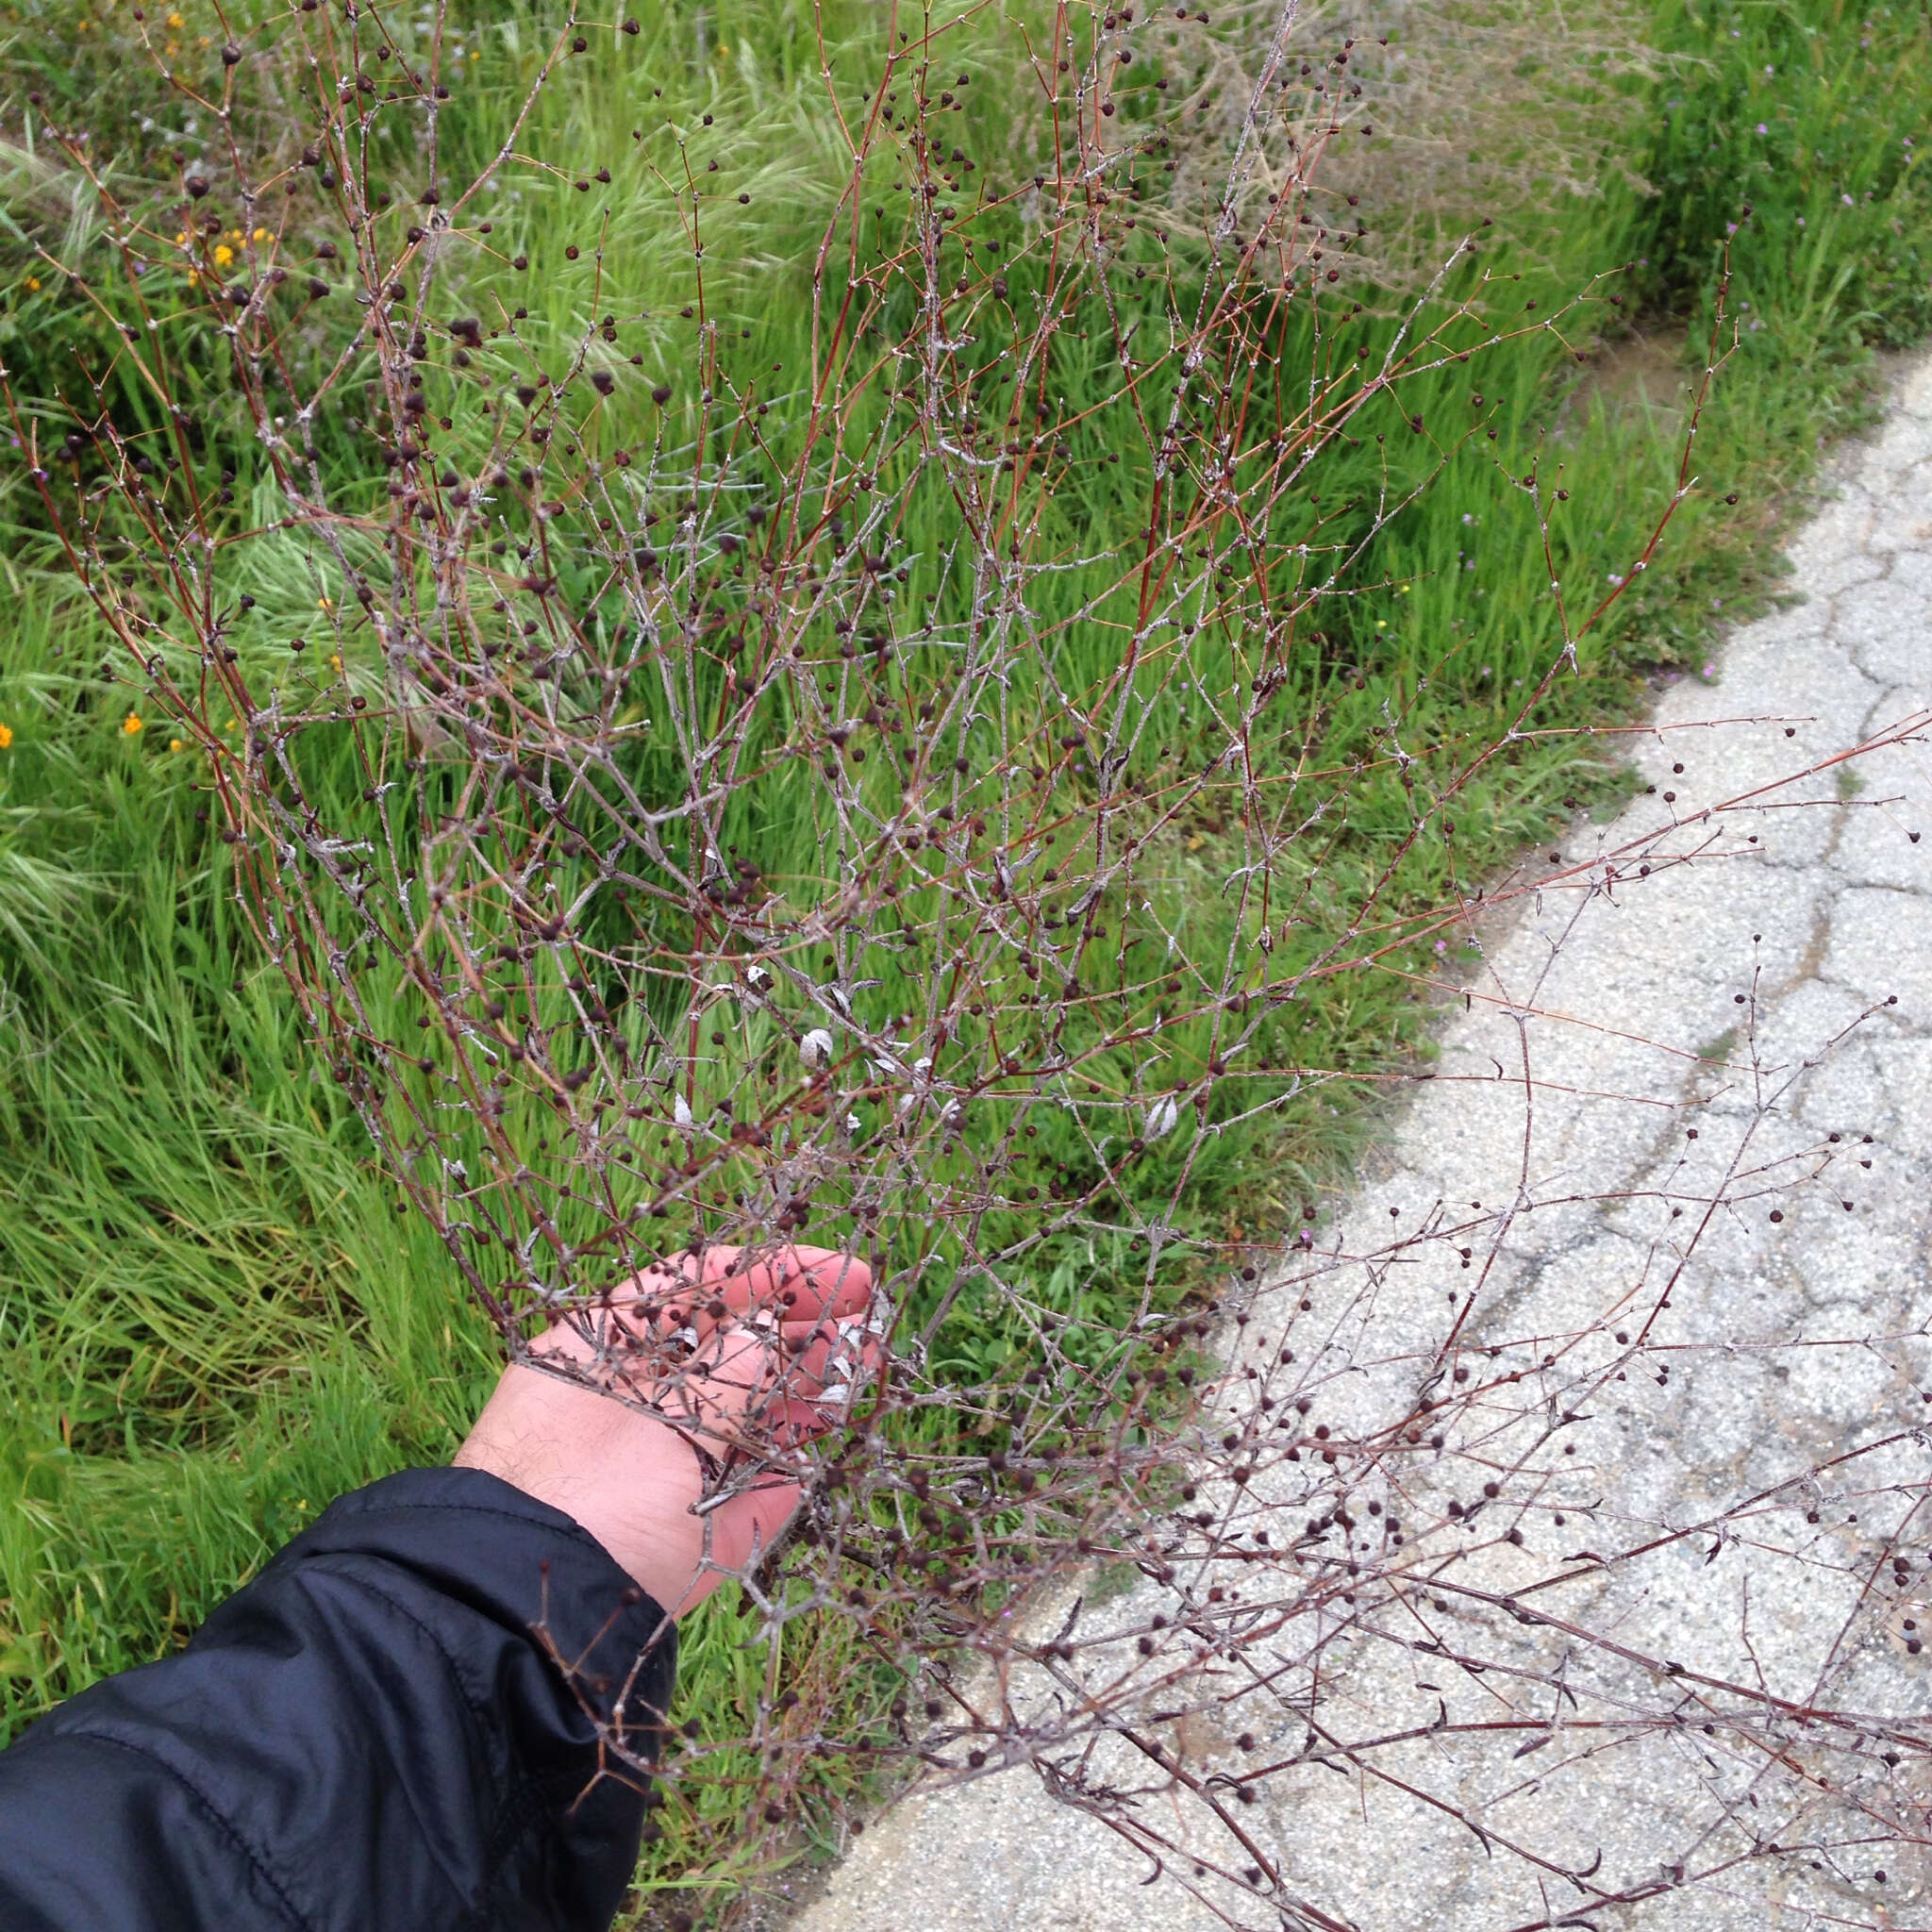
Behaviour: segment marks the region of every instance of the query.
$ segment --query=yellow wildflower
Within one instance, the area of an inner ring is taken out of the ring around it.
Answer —
[[[234,260],[233,249],[225,243],[217,245],[214,251],[214,259],[218,267],[225,267]]]
[[[176,736],[170,740],[169,748],[172,753],[178,753],[185,749],[185,741]]]
[[[166,16],[165,24],[170,29],[180,30],[185,25],[185,18],[179,11],[173,11]]]
[[[13,738],[11,727],[4,724],[0,724],[0,751],[10,747]]]
[[[131,738],[139,734],[144,727],[144,724],[138,714],[131,712],[124,719],[121,728],[124,735]]]
[[[264,226],[258,226],[253,231],[251,239],[254,242],[258,243],[273,241],[273,234]]]
[[[37,276],[27,275],[25,285],[29,292],[39,291],[42,285]]]
[[[342,670],[342,659],[339,652],[330,655],[329,662],[331,670],[340,675]]]

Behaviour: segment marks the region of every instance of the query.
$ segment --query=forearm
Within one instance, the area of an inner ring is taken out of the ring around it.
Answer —
[[[614,1725],[633,1756],[648,1757],[668,1706],[675,1654],[672,1626],[591,1536],[565,1516],[479,1470],[410,1471],[344,1499],[217,1612],[181,1656],[106,1682],[68,1703],[0,1758],[0,1922],[10,1927],[298,1925],[306,1928],[544,1926],[561,1931],[608,1926],[632,1869],[642,1814],[641,1781],[598,1750],[600,1727]]]

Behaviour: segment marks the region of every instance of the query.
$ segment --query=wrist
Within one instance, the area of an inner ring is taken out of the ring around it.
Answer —
[[[509,1366],[454,1460],[459,1466],[481,1468],[574,1519],[665,1611],[676,1617],[702,1596],[703,1524],[691,1511],[702,1493],[702,1474],[694,1447],[670,1426],[616,1400],[530,1367]]]

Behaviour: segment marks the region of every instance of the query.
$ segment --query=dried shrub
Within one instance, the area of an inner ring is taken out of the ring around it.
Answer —
[[[1364,698],[1375,639],[1355,621],[1404,511],[1456,460],[1486,461],[1483,359],[1522,337],[1589,328],[1591,291],[1538,309],[1461,243],[1394,327],[1367,313],[1357,226],[1330,221],[1313,172],[1374,100],[1293,15],[1033,17],[901,28],[890,13],[824,52],[833,89],[734,82],[732,110],[791,120],[791,158],[748,187],[723,172],[736,129],[706,109],[629,130],[576,119],[572,62],[634,59],[631,24],[521,32],[522,91],[461,112],[449,97],[463,37],[441,8],[414,25],[310,0],[212,49],[172,177],[136,192],[70,120],[52,130],[112,261],[62,291],[98,327],[74,376],[9,404],[46,516],[148,698],[128,720],[193,746],[245,911],[383,1157],[516,1359],[558,1318],[587,1344],[573,1372],[609,1387],[639,1344],[608,1298],[655,1256],[808,1241],[862,1257],[877,1292],[832,1391],[844,1425],[826,1452],[799,1451],[777,1411],[716,1459],[714,1500],[784,1471],[810,1488],[792,1544],[749,1566],[737,1616],[772,1659],[736,1731],[701,1713],[667,1750],[662,1790],[729,1834],[720,1890],[754,1877],[814,1795],[924,1763],[967,1774],[1018,1752],[1141,1844],[1311,1925],[1337,1923],[1240,1824],[1259,1779],[1337,1750],[1320,1688],[1335,1634],[1400,1615],[1429,1643],[1544,1696],[1496,1724],[1533,1747],[1588,1693],[1624,1734],[1677,1737],[1688,1710],[1768,1758],[1797,1722],[1865,1763],[1899,1727],[1690,1680],[1620,1640],[1614,1591],[1591,1621],[1544,1621],[1510,1571],[1515,1486],[1606,1374],[1614,1294],[1524,1367],[1472,1365],[1464,1300],[1388,1326],[1369,1318],[1397,1261],[1502,1256],[1513,1211],[1436,1208],[1368,1253],[1323,1254],[1314,1202],[1268,1241],[1206,1224],[1191,1204],[1248,1123],[1361,1087],[1310,1050],[1308,1013],[1388,974],[1440,987],[1435,941],[1469,930],[1481,893],[1457,862],[1459,801],[1536,731],[1623,592],[1577,598],[1559,481],[1534,465],[1518,479],[1552,592],[1533,674],[1483,742],[1433,743],[1424,691]],[[766,193],[824,196],[822,241],[799,282],[810,362],[776,368],[726,299],[754,282]],[[1306,1725],[1282,1762],[1204,1773],[1170,1733],[1235,1701],[1216,1674],[1267,1653],[1269,1694]],[[1174,1601],[1041,1625],[1032,1607],[1099,1562],[1128,1563]],[[641,314],[608,296],[629,247],[688,252],[690,302]],[[1134,1776],[1191,1794],[1227,1844],[1212,1855],[1120,1808]],[[1272,1280],[1267,1333],[1215,1326],[1209,1282]],[[1029,74],[1044,105],[966,116],[978,71]],[[1485,1840],[1605,1905],[1568,1852]],[[1422,172],[1399,230],[1420,238],[1454,203]],[[1349,177],[1387,208],[1393,145]],[[1501,11],[1475,43],[1493,66],[1524,29]],[[1691,486],[1690,448],[1644,558]],[[1721,1538],[1762,1505],[1753,1498],[1698,1527]],[[1430,675],[1469,675],[1446,637]],[[1457,1568],[1475,1517],[1488,1556]]]
[[[1213,9],[1214,36],[1191,30],[1187,8],[1115,13],[1095,38],[1096,86],[1105,93],[1108,77],[1145,99],[1132,78],[1134,59],[1148,61],[1181,145],[1158,218],[1169,230],[1203,240],[1277,223],[1283,202],[1300,221],[1348,238],[1343,272],[1357,288],[1410,296],[1430,284],[1457,244],[1482,228],[1514,261],[1562,262],[1561,233],[1579,202],[1646,190],[1629,169],[1630,137],[1662,59],[1646,45],[1646,10],[1623,4],[1567,14],[1507,0],[1448,9],[1419,0],[1374,12],[1344,3],[1288,8],[1292,32],[1281,35],[1284,8],[1269,0],[1235,0]]]

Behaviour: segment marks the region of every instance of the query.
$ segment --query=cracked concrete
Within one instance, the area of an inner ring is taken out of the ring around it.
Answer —
[[[1714,682],[1680,681],[1628,749],[1649,790],[1607,825],[1579,825],[1470,976],[1471,997],[1359,1195],[1224,1337],[1232,1371],[1201,1430],[1201,1529],[1169,1528],[1163,1575],[1077,1615],[1078,1660],[974,1694],[1004,1769],[915,1791],[854,1845],[796,1932],[1086,1932],[1326,1924],[1378,1932],[1644,1925],[1681,1931],[1932,1924],[1932,1689],[1915,1628],[1932,1618],[1926,1234],[1932,1158],[1932,364],[1907,374],[1884,429],[1841,454],[1837,492],[1790,547],[1797,604],[1739,632]],[[1154,1686],[1178,1658],[1196,1673],[1187,1723],[1148,1707]],[[1251,1467],[1235,1482],[1205,1443],[1229,1424]],[[1369,1520],[1301,1532],[1341,1494]],[[1042,1629],[1074,1609],[1071,1591],[1037,1613]]]

